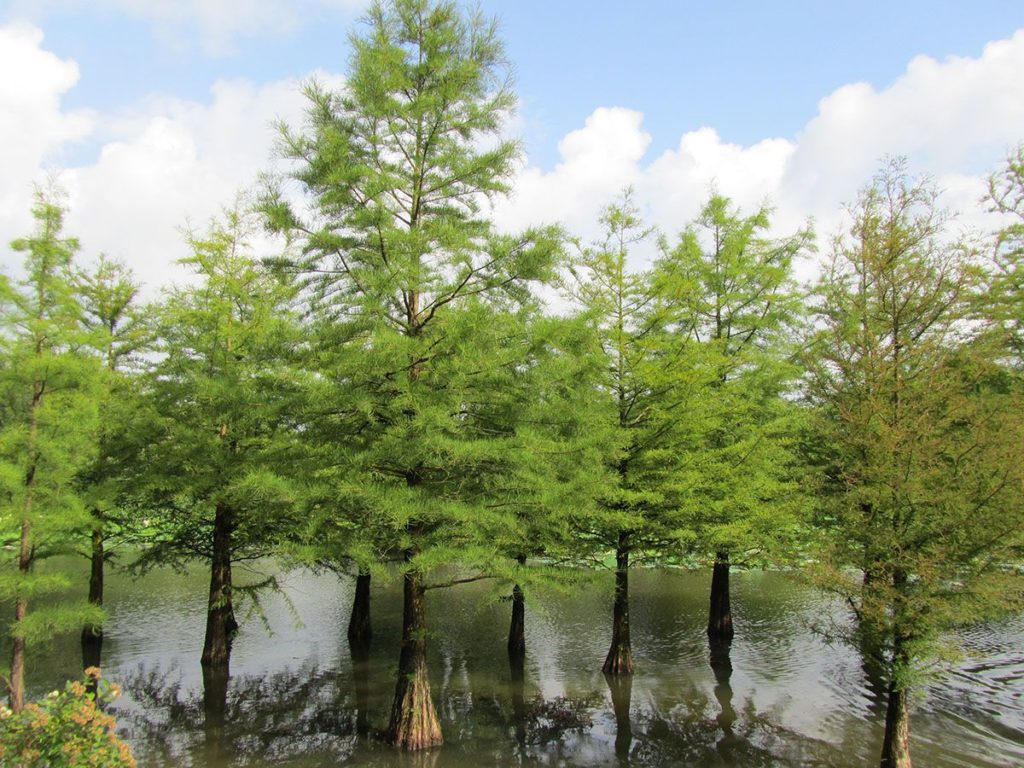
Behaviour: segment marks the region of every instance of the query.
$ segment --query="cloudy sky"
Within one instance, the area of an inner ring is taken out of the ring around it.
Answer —
[[[498,205],[494,216],[505,229],[557,219],[584,236],[594,235],[596,214],[626,185],[633,185],[647,218],[671,236],[695,215],[711,184],[747,208],[771,201],[779,233],[792,230],[811,215],[824,238],[839,226],[842,203],[852,200],[886,154],[906,155],[915,171],[931,174],[946,191],[946,204],[964,211],[959,226],[992,226],[978,210],[986,176],[1024,136],[1024,3],[1012,0],[829,3],[744,1],[721,3],[589,0],[482,0],[483,11],[500,16],[521,105],[510,131],[524,138],[527,153],[511,198]],[[151,287],[177,278],[176,259],[184,255],[180,229],[186,221],[201,225],[271,163],[274,118],[298,123],[304,106],[297,85],[313,74],[328,82],[342,83],[348,55],[347,34],[358,22],[364,0],[6,0],[0,12],[0,244],[29,231],[32,184],[57,173],[69,194],[68,230],[82,241],[85,261],[100,251],[125,259]],[[0,269],[15,272],[18,257],[0,246]]]

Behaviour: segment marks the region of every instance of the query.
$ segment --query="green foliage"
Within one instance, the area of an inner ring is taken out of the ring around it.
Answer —
[[[78,242],[61,234],[64,210],[55,196],[38,193],[33,213],[38,228],[33,236],[13,241],[12,248],[25,254],[25,278],[16,286],[5,280],[0,285],[0,323],[5,331],[0,336],[0,414],[0,529],[6,536],[18,532],[17,557],[0,576],[0,593],[17,602],[21,611],[27,610],[28,598],[64,589],[68,581],[60,574],[39,573],[33,566],[39,560],[69,550],[91,521],[75,480],[96,456],[100,370],[99,363],[85,352],[90,338],[75,289],[73,259]],[[31,641],[49,640],[55,632],[67,630],[71,617],[88,615],[92,621],[101,618],[97,610],[71,604],[31,611],[11,625],[11,635]],[[24,670],[11,670],[19,678]]]
[[[289,426],[302,387],[300,374],[288,364],[291,351],[298,341],[296,318],[289,305],[295,290],[248,255],[249,214],[231,209],[202,236],[192,234],[187,238],[193,253],[182,261],[195,269],[198,284],[173,291],[160,311],[160,358],[149,373],[142,422],[149,422],[144,435],[139,438],[138,471],[130,478],[145,498],[150,524],[145,562],[172,562],[210,557],[214,511],[220,503],[233,510],[233,557],[253,557],[269,553],[289,534],[302,476],[290,462],[298,436]]]
[[[62,691],[55,691],[38,703],[29,703],[18,715],[0,704],[0,763],[11,768],[87,768],[93,766],[108,768],[134,768],[136,763],[127,744],[117,737],[114,717],[102,711],[102,706],[114,700],[119,694],[118,687],[101,678],[97,668],[89,668],[83,681],[69,681]]]
[[[1020,145],[1007,159],[1005,168],[990,178],[988,199],[992,210],[1001,215],[1006,223],[996,236],[994,251],[995,272],[987,293],[989,314],[1006,334],[1009,350],[1018,369],[1024,368],[1024,145]]]
[[[571,269],[574,280],[571,294],[597,339],[600,375],[594,379],[591,404],[603,443],[602,469],[610,474],[597,512],[581,520],[583,555],[588,542],[596,546],[598,555],[608,548],[619,546],[620,536],[626,535],[637,554],[675,550],[689,535],[678,514],[681,505],[677,480],[702,429],[705,410],[698,398],[711,372],[696,353],[696,345],[684,336],[668,332],[670,311],[656,293],[653,273],[629,270],[629,249],[651,236],[652,230],[643,224],[627,190],[620,201],[606,208],[600,221],[604,226],[604,240],[581,250]]]
[[[731,553],[734,559],[760,561],[790,550],[797,536],[806,499],[799,493],[794,447],[802,412],[786,399],[800,371],[793,359],[795,333],[803,314],[802,303],[792,275],[793,260],[813,248],[813,234],[808,228],[782,239],[769,239],[770,209],[762,208],[750,216],[742,216],[727,198],[714,193],[671,251],[663,242],[664,255],[657,265],[656,289],[669,314],[665,326],[699,347],[700,360],[709,371],[702,394],[705,419],[679,478],[679,495],[700,551],[707,553]]]
[[[927,183],[908,178],[901,163],[888,164],[853,207],[850,236],[837,239],[830,268],[819,286],[818,322],[808,389],[816,414],[822,501],[820,521],[826,533],[818,575],[823,584],[847,597],[860,616],[860,630],[888,652],[889,666],[898,679],[930,650],[940,631],[955,622],[1015,604],[998,572],[1024,531],[1024,509],[1021,504],[1024,435],[1019,398],[997,361],[1001,353],[972,319],[973,294],[982,276],[974,264],[973,253],[947,236],[947,215],[936,206],[936,193]]]
[[[553,380],[536,384],[569,337],[537,323],[532,286],[553,276],[560,257],[560,232],[547,227],[512,236],[495,234],[483,208],[487,198],[505,191],[519,149],[514,142],[493,140],[515,103],[503,74],[504,58],[493,24],[477,14],[464,17],[453,3],[404,0],[372,5],[363,34],[355,35],[346,90],[336,94],[310,83],[307,130],[301,134],[282,127],[281,152],[296,162],[294,177],[312,200],[312,215],[303,219],[272,186],[262,202],[268,223],[302,248],[292,266],[301,273],[313,321],[309,365],[319,374],[311,378],[303,444],[313,492],[305,556],[336,560],[347,554],[365,568],[398,551],[416,553],[414,566],[424,570],[458,561],[482,570],[509,554],[508,543],[523,540],[518,524],[541,506],[550,510],[554,486],[549,482],[546,496],[525,484],[566,426],[569,413],[527,420],[526,403],[538,403],[538,387],[548,386],[547,402],[577,395]],[[567,460],[548,462],[566,474]]]

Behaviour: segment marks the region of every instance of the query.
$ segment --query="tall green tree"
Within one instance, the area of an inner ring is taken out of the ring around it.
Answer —
[[[312,216],[301,218],[278,191],[270,190],[263,205],[271,227],[289,233],[303,250],[297,267],[306,275],[310,305],[359,350],[329,375],[340,388],[334,407],[345,457],[332,465],[349,467],[330,482],[348,497],[347,505],[369,513],[371,538],[385,531],[404,559],[403,639],[388,738],[404,748],[419,749],[441,743],[442,734],[430,693],[426,661],[426,591],[447,581],[428,583],[427,576],[439,566],[460,560],[487,572],[497,556],[490,544],[498,528],[511,525],[509,511],[496,502],[508,471],[507,430],[493,430],[493,397],[518,363],[521,348],[513,341],[519,311],[530,303],[531,283],[548,277],[559,249],[556,232],[541,229],[516,236],[498,236],[486,215],[487,198],[505,192],[519,150],[516,142],[494,139],[515,105],[495,24],[477,13],[463,14],[454,3],[423,0],[374,2],[353,42],[346,89],[334,94],[314,84],[308,87],[308,127],[302,132],[282,129],[282,153],[296,162],[295,178],[312,201]]]
[[[0,282],[2,373],[3,420],[0,434],[0,530],[15,537],[16,567],[0,576],[0,593],[15,604],[10,680],[10,707],[18,713],[24,705],[26,644],[30,641],[47,640],[55,633],[100,622],[102,614],[93,606],[74,602],[29,612],[29,599],[61,591],[71,586],[68,574],[35,572],[36,562],[57,553],[71,551],[76,538],[91,520],[74,486],[75,475],[94,457],[98,399],[96,389],[98,366],[94,359],[80,351],[86,340],[81,307],[75,292],[73,261],[79,242],[62,234],[64,209],[55,195],[37,192],[33,213],[37,225],[34,235],[13,241],[12,248],[25,255],[25,278],[13,285],[6,279]]]
[[[110,559],[107,537],[122,526],[117,512],[119,501],[126,493],[123,481],[128,474],[126,465],[133,457],[129,448],[134,442],[128,433],[136,428],[131,419],[137,408],[140,388],[138,358],[153,342],[153,329],[146,311],[140,304],[138,284],[125,264],[101,255],[93,270],[78,277],[78,286],[83,312],[83,323],[89,334],[89,345],[101,361],[98,446],[94,462],[80,473],[81,494],[88,504],[93,521],[89,537],[90,574],[88,601],[97,606],[103,605],[105,563]],[[85,667],[101,666],[102,626],[88,623],[82,630],[83,660]]]
[[[1024,443],[1020,404],[1006,384],[1006,372],[994,363],[999,355],[979,332],[972,310],[980,276],[971,252],[949,238],[947,215],[936,205],[936,191],[926,182],[910,178],[899,161],[888,163],[851,209],[852,224],[848,235],[835,240],[830,265],[818,288],[817,325],[807,390],[816,409],[824,502],[820,515],[826,536],[818,573],[824,584],[850,601],[859,618],[858,636],[868,635],[888,680],[888,704],[881,766],[910,766],[909,699],[920,665],[931,657],[943,629],[1011,606],[1014,588],[999,568],[1024,529],[1021,447]]]
[[[1004,168],[990,178],[988,198],[992,210],[1004,218],[1005,224],[996,234],[993,278],[987,297],[990,303],[990,316],[1004,331],[1015,367],[1024,370],[1024,145],[1020,145],[1007,159]]]
[[[153,421],[138,462],[140,472],[137,481],[148,506],[149,529],[142,563],[172,563],[198,559],[211,567],[206,629],[202,658],[204,668],[228,667],[232,637],[238,627],[235,612],[237,586],[232,565],[270,555],[292,532],[301,476],[293,465],[298,437],[291,417],[304,390],[301,373],[289,364],[289,354],[298,342],[298,325],[290,305],[295,291],[289,282],[266,270],[251,254],[252,219],[243,210],[230,209],[202,235],[189,234],[190,256],[181,261],[194,269],[197,284],[172,290],[162,309],[159,326],[159,362],[151,368],[148,386]]]
[[[813,235],[808,228],[781,239],[769,238],[770,210],[765,207],[746,217],[726,197],[714,193],[671,251],[667,251],[658,264],[659,290],[671,304],[673,330],[700,345],[706,363],[716,368],[705,395],[711,415],[694,458],[680,478],[683,503],[688,510],[698,547],[714,557],[707,632],[711,638],[729,640],[733,635],[729,577],[733,554],[767,550],[796,524],[799,500],[794,481],[792,445],[797,410],[783,398],[800,371],[791,361],[802,306],[792,272],[793,260],[813,246]]]
[[[604,466],[612,475],[611,485],[581,532],[581,539],[615,552],[615,584],[611,645],[602,669],[610,675],[630,674],[633,670],[629,616],[629,571],[632,560],[677,549],[684,534],[677,511],[680,507],[674,488],[675,475],[682,470],[703,424],[702,408],[694,398],[707,371],[692,355],[697,346],[681,335],[667,333],[670,314],[657,294],[651,272],[633,270],[629,265],[630,250],[652,235],[652,230],[644,225],[628,191],[620,201],[607,207],[601,217],[605,238],[593,247],[583,249],[573,268],[572,297],[598,335],[603,371],[593,394],[595,408],[606,418],[607,446]]]

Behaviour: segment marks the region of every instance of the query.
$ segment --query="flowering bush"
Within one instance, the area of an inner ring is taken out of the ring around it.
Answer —
[[[38,703],[28,703],[18,715],[0,704],[0,764],[9,768],[136,768],[136,763],[127,744],[116,736],[114,718],[100,709],[100,705],[111,701],[119,695],[118,687],[102,679],[98,668],[90,666],[83,681],[68,681],[63,691],[54,691]]]

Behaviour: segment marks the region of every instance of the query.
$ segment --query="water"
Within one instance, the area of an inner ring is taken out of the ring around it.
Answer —
[[[719,647],[712,658],[704,632],[709,573],[642,570],[631,575],[631,624],[637,673],[623,685],[606,680],[600,670],[611,632],[611,575],[566,593],[530,593],[527,612],[527,663],[521,680],[511,673],[504,648],[510,609],[486,582],[427,592],[432,684],[446,745],[423,755],[404,755],[381,743],[377,733],[387,724],[398,654],[401,614],[400,582],[374,583],[372,594],[373,645],[367,661],[353,662],[344,636],[355,583],[299,570],[283,576],[284,594],[264,598],[265,628],[257,615],[238,614],[244,627],[235,641],[226,695],[210,680],[205,703],[199,657],[203,641],[206,575],[199,569],[185,574],[159,570],[135,581],[116,575],[108,577],[107,605],[110,616],[103,649],[104,675],[120,683],[126,693],[114,706],[121,732],[145,768],[268,766],[557,766],[859,766],[877,764],[885,709],[857,654],[842,645],[829,646],[809,625],[838,610],[827,599],[783,574],[752,572],[733,575],[733,605],[737,634],[729,653]],[[1024,766],[1024,616],[967,631],[961,639],[970,654],[915,701],[911,729],[915,763],[924,766]],[[81,657],[76,637],[29,654],[29,695],[38,697],[78,672]]]

